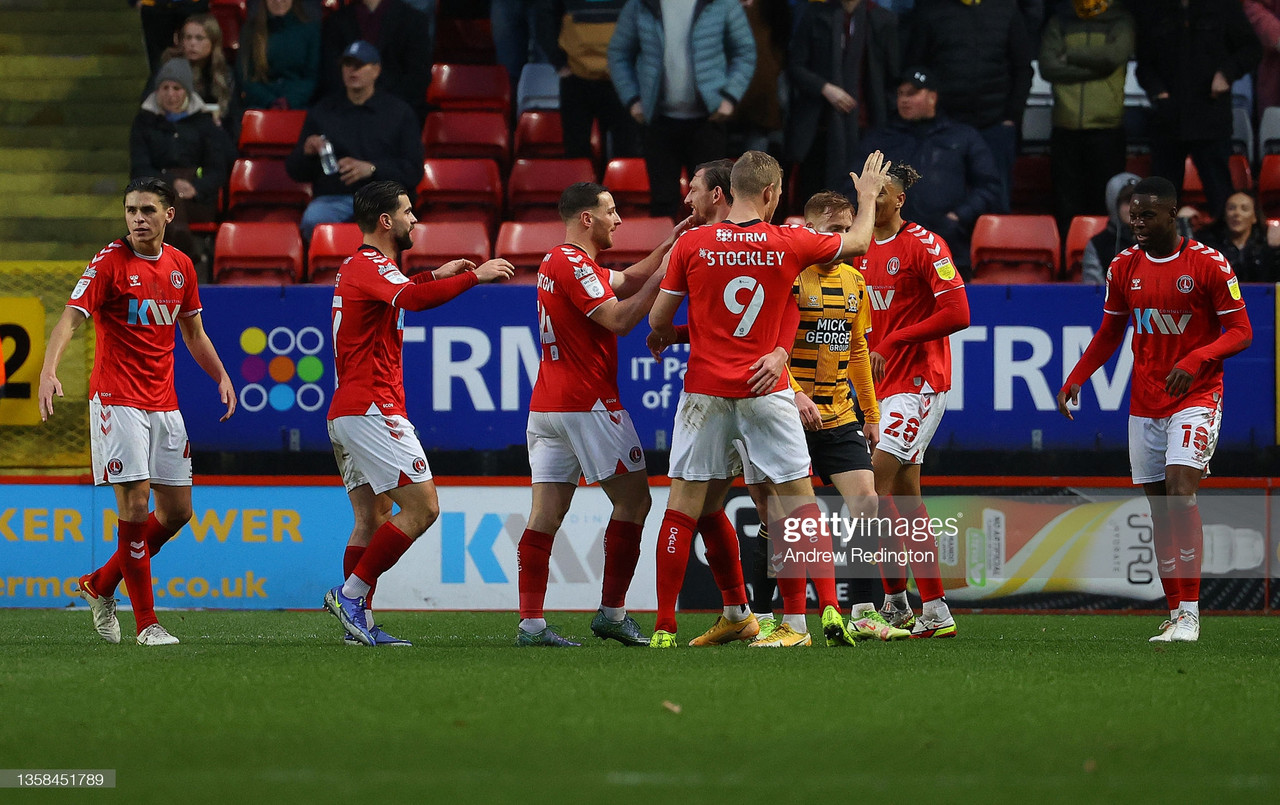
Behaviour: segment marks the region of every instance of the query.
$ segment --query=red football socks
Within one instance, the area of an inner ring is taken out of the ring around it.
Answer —
[[[554,535],[527,529],[523,533],[517,548],[517,557],[518,585],[521,619],[537,619],[542,617],[549,572],[549,562]],[[608,563],[606,547],[606,564]]]
[[[355,570],[361,558],[366,550],[366,546],[358,546],[348,545],[344,551],[343,564],[343,580],[347,579]],[[373,609],[373,598],[376,587],[376,581],[370,584],[370,589],[366,596],[366,608]]]
[[[925,505],[922,500],[917,508],[909,515],[912,539],[906,542],[907,547],[913,551],[912,571],[920,598],[925,602],[943,598],[944,590],[940,575],[937,558],[937,542],[928,526],[929,516]],[[928,534],[928,538],[916,542],[913,537]],[[917,562],[913,557],[917,554],[924,557]]]
[[[887,526],[881,521],[878,535],[880,548],[901,555],[905,550],[905,543],[900,521],[901,517],[891,496],[882,496],[879,500],[878,519],[887,520]],[[900,565],[893,562],[886,561],[878,563],[885,595],[893,595],[905,592],[907,588],[906,564]]]
[[[643,525],[626,521],[611,519],[606,528],[604,536],[604,568],[601,603],[603,607],[622,608],[640,556]],[[543,578],[543,590],[547,584],[545,572]],[[543,617],[539,614],[533,617]]]
[[[1178,556],[1178,547],[1173,530],[1174,526],[1166,499],[1160,498],[1151,500],[1152,538],[1157,560],[1160,581],[1165,594],[1168,608],[1172,611],[1179,610],[1182,599],[1182,582],[1179,577]]]
[[[146,523],[138,523],[120,520],[118,524],[118,544],[117,555],[134,613],[138,633],[157,622],[154,610],[154,601],[151,581],[150,558],[145,537]]]
[[[832,542],[829,527],[822,521],[822,513],[817,502],[803,504],[792,513],[792,517],[801,521],[814,521],[816,528],[815,538],[802,537],[801,541],[794,544],[795,549],[807,552],[815,552],[821,558],[811,562],[804,563],[808,577],[813,581],[820,611],[829,606],[840,608],[836,586],[834,566],[831,560]],[[798,613],[784,607],[785,614],[802,614],[803,609]],[[783,595],[785,604],[787,594],[784,590]],[[807,533],[809,529],[802,526]]]
[[[375,531],[369,544],[353,570],[354,575],[372,587],[386,570],[390,569],[411,546],[413,541],[391,522],[387,521]]]
[[[1180,587],[1181,601],[1199,601],[1201,573],[1201,559],[1203,552],[1203,525],[1198,505],[1182,506],[1175,501],[1170,507],[1169,518],[1174,542],[1177,546],[1178,556],[1177,574]]]
[[[91,574],[90,582],[95,592],[103,596],[113,596],[123,576],[120,554],[116,551],[103,567]],[[143,537],[146,541],[149,557],[154,557],[167,542],[180,530],[181,526],[175,529],[163,525],[156,517],[154,512],[149,512],[146,524],[141,524]]]
[[[702,534],[706,548],[706,557],[725,606],[746,605],[748,599],[742,570],[739,544],[735,528],[723,509],[714,514],[705,516],[697,520],[697,529]]]
[[[675,612],[678,596],[683,584],[692,538],[697,526],[693,518],[676,510],[668,509],[665,513],[658,537],[656,551],[658,607],[654,630],[675,633],[677,629]]]

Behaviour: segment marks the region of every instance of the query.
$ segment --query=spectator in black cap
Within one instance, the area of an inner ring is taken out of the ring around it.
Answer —
[[[364,41],[375,45],[382,57],[382,71],[378,81],[378,88],[401,99],[413,109],[421,127],[427,112],[426,93],[430,83],[434,41],[431,35],[432,24],[425,14],[401,0],[356,0],[326,16],[322,28],[322,54],[323,92],[327,94],[342,88],[343,82],[340,66],[342,56],[353,42]]]
[[[908,67],[897,89],[897,115],[887,125],[866,131],[860,143],[859,154],[852,164],[857,164],[873,151],[879,150],[893,163],[904,162],[917,167],[923,175],[913,186],[902,212],[904,217],[942,236],[951,248],[954,259],[967,279],[970,261],[969,245],[974,224],[980,215],[999,211],[1000,178],[990,150],[977,130],[970,126],[956,121],[938,111],[939,96],[936,79],[929,67]],[[851,185],[846,185],[846,194],[851,193]]]
[[[354,216],[353,197],[356,190],[373,179],[396,181],[412,192],[423,176],[423,150],[417,118],[408,104],[376,87],[382,64],[378,50],[366,41],[355,41],[343,52],[340,65],[345,91],[326,96],[308,111],[297,145],[286,161],[287,173],[296,181],[313,183],[314,198],[305,211],[300,226],[304,239],[309,240],[314,227],[320,223],[352,221]],[[333,160],[326,170],[321,155],[330,148]]]

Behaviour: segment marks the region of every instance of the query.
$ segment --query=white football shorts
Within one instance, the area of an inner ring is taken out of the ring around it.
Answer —
[[[95,485],[99,485],[148,480],[158,485],[173,486],[192,486],[192,468],[188,438],[183,419],[179,411],[154,412],[126,406],[102,405],[96,395],[90,401],[91,437],[91,462]]]
[[[876,448],[896,457],[904,463],[917,465],[922,463],[924,454],[938,428],[946,407],[947,392],[913,393],[893,394],[879,402],[881,413],[880,424],[880,440]]]
[[[733,478],[741,473],[749,484],[767,481],[779,483],[808,477],[810,461],[793,391],[787,389],[759,397],[727,398],[682,391],[676,413],[670,457],[670,477],[692,481]]]
[[[639,437],[626,410],[612,411],[601,410],[580,412],[530,412],[527,427],[527,449],[533,483],[577,483],[581,476],[590,484],[631,472],[645,470],[646,464]]]
[[[328,421],[328,430],[336,459],[345,488],[349,491],[367,483],[376,495],[397,487],[431,480],[432,476],[423,450],[412,425],[407,418],[397,415],[387,416],[376,415],[342,416]]]
[[[1164,480],[1166,465],[1192,466],[1208,476],[1208,465],[1216,448],[1220,432],[1221,406],[1216,408],[1190,407],[1163,418],[1129,416],[1129,446],[1132,480],[1136,485]]]

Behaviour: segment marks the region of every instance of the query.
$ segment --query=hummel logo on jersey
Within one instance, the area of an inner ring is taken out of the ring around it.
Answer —
[[[1135,278],[1131,278],[1131,290],[1136,291],[1141,289],[1141,278],[1133,277]]]
[[[128,279],[130,287],[136,287],[140,286],[140,280],[139,275],[130,275]]]
[[[127,323],[131,325],[174,325],[181,308],[181,304],[168,305],[149,299],[139,300],[130,298],[128,312]]]
[[[737,232],[726,229],[718,229],[716,232],[716,240],[719,242],[768,242],[767,233],[763,232],[755,232],[745,231]]]
[[[883,311],[888,310],[892,302],[896,289],[891,288],[882,293],[881,291],[875,288],[868,287],[867,290],[873,310]]]
[[[1192,317],[1192,313],[1184,313],[1176,319],[1171,314],[1148,308],[1140,308],[1133,311],[1135,323],[1135,332],[1140,334],[1145,333],[1149,334],[1182,335]]]

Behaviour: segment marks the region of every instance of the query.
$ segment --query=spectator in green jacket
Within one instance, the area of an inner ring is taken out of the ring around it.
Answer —
[[[1073,216],[1106,214],[1104,191],[1109,178],[1125,169],[1126,139],[1123,123],[1126,65],[1134,51],[1134,25],[1132,15],[1115,0],[1073,0],[1060,5],[1044,28],[1039,58],[1041,75],[1053,85],[1053,122],[1051,150],[1055,213],[1060,227],[1065,232]]]
[[[242,32],[238,66],[241,71],[245,109],[305,109],[311,104],[320,76],[320,24],[318,19],[309,19],[301,0],[259,0]]]

